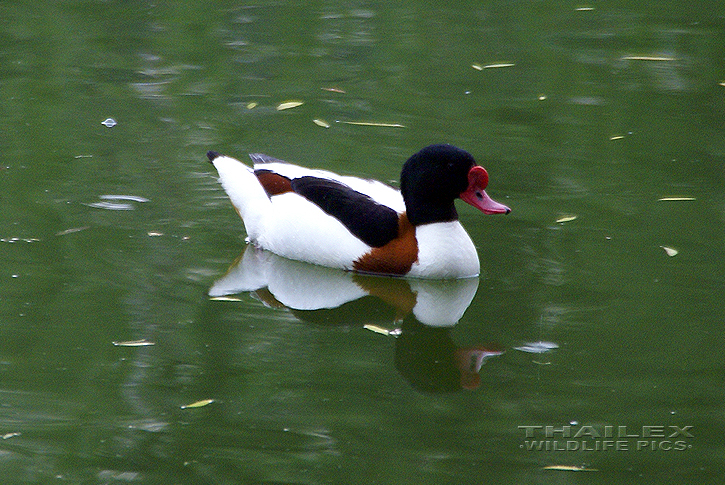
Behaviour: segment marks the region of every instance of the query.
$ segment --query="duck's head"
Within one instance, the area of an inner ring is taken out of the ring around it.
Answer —
[[[488,173],[482,166],[478,165],[472,155],[464,150],[448,144],[438,144],[426,147],[409,158],[404,165],[401,174],[400,187],[405,203],[408,218],[413,225],[457,220],[458,216],[454,204],[455,199],[459,198],[487,214],[508,214],[512,209],[491,199],[485,192],[488,182]]]

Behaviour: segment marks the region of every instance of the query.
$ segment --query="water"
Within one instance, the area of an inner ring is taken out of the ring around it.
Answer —
[[[520,2],[470,2],[449,7],[410,3],[329,2],[309,5],[272,2],[171,4],[73,1],[43,4],[0,4],[0,411],[0,468],[4,483],[603,483],[720,483],[723,470],[723,180],[725,108],[724,13],[719,5],[670,2],[620,2],[616,5]],[[263,279],[225,287],[226,300],[209,297],[240,268],[229,269],[244,250],[244,232],[204,156],[209,148],[239,157],[254,151],[317,167],[395,181],[404,158],[431,142],[450,142],[470,150],[491,172],[490,195],[513,208],[509,217],[487,217],[460,203],[460,217],[479,248],[484,274],[470,286],[452,287],[330,273],[247,251],[240,261],[257,259]],[[276,106],[291,100],[305,103],[280,112]]]

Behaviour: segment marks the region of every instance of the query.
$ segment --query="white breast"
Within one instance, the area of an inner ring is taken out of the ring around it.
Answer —
[[[457,221],[426,224],[416,227],[416,237],[418,244],[418,261],[414,263],[409,274],[411,276],[433,278],[462,278],[478,276],[480,269],[480,265],[477,253],[472,241],[462,225]]]

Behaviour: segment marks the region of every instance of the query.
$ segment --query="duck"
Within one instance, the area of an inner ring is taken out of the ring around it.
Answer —
[[[248,243],[286,258],[327,267],[368,274],[437,279],[456,279],[480,276],[480,263],[476,247],[459,220],[455,202],[458,198],[486,214],[510,214],[511,208],[492,199],[486,192],[489,174],[469,152],[449,144],[435,144],[423,148],[404,162],[401,172],[399,189],[379,181],[303,167],[259,153],[250,154],[251,166],[215,151],[208,151],[207,157],[218,173],[221,185],[244,224]]]

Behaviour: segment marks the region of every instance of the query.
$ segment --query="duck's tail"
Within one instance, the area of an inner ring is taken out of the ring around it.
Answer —
[[[232,204],[243,221],[250,240],[254,243],[259,236],[262,222],[266,213],[271,206],[269,198],[255,176],[252,168],[233,158],[218,153],[214,151],[208,151],[207,156],[218,172],[220,181]]]

